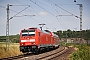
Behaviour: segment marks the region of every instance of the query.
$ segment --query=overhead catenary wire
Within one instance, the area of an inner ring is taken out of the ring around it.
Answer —
[[[39,17],[47,23],[50,24],[48,25],[53,27],[53,25],[52,25],[46,21],[43,17],[39,15],[37,11],[31,6],[29,7],[32,8],[35,13],[38,14]],[[26,4],[26,3],[16,0],[16,1],[22,5],[22,4]],[[34,19],[35,21],[40,23],[40,22],[33,18],[32,17],[33,21]],[[31,11],[31,10],[30,9],[30,11]]]
[[[41,23],[35,19],[31,17],[30,18],[32,19],[36,21],[35,22]],[[22,5],[20,1],[16,0],[16,1]],[[30,7],[34,10],[31,6]],[[25,4],[24,2],[23,4]],[[31,10],[30,9],[30,11],[31,11]]]
[[[25,8],[13,16],[8,20],[10,20],[11,19],[22,12],[28,8],[31,6],[29,6]]]
[[[62,18],[61,20],[62,15],[60,18],[60,19],[66,31],[67,29],[64,24]]]
[[[15,17],[19,17],[28,16],[31,18],[30,16],[32,15],[27,15],[20,13],[29,7],[26,7],[26,8],[19,12],[15,11],[16,10],[8,9],[10,10],[16,13],[18,13],[12,17],[11,18]],[[0,8],[1,6],[2,8],[7,9],[7,8],[1,5],[0,4]],[[19,14],[22,14],[22,16],[15,16]],[[36,20],[32,18],[32,19],[36,21]],[[34,15],[33,15],[31,16],[36,16]],[[26,6],[25,4],[24,6]],[[20,6],[20,5],[19,4],[19,6]]]
[[[58,10],[52,5],[55,4],[51,1],[49,0],[47,0],[51,2],[50,5],[54,8],[57,13],[59,14]],[[51,4],[52,2],[53,4]]]
[[[41,23],[35,19],[31,17],[30,18],[39,23]]]
[[[15,16],[17,17],[28,16],[30,16],[25,14],[19,13],[20,14],[23,16]],[[13,12],[17,13],[19,12],[12,9],[8,9],[11,11],[13,11]],[[7,9],[7,8],[1,5],[0,4],[0,8],[1,6],[2,8]],[[25,5],[24,4],[24,6],[25,6]]]
[[[75,15],[68,11],[61,7],[56,4],[54,5],[56,6],[68,13],[71,14],[71,15],[76,17],[79,18],[79,17]]]
[[[81,18],[77,16],[72,13],[61,7],[56,4],[54,5],[56,6],[68,13],[72,15],[57,15],[60,16],[74,16],[78,18]],[[67,29],[67,28],[66,27],[66,29]]]
[[[1,5],[0,6],[1,7],[6,9],[7,8]]]
[[[51,16],[53,14],[54,18],[55,16],[58,21],[61,27],[61,24],[58,18],[52,13],[50,11]],[[49,11],[44,8],[43,7],[39,5],[39,7],[43,9],[49,13]],[[38,5],[36,2],[35,3]],[[41,18],[43,19],[42,16]],[[33,0],[29,0],[31,1]],[[25,16],[24,14],[23,16]]]
[[[16,0],[16,2],[17,2],[21,5],[22,5],[20,1]],[[27,5],[24,3],[23,3],[23,4]],[[24,7],[25,7],[25,6],[24,5]],[[30,5],[30,7],[31,7],[31,6]],[[31,11],[31,10],[30,9],[30,11]]]
[[[55,11],[59,14],[58,10],[56,10],[56,8],[51,4],[52,3],[55,4],[52,2],[53,1],[47,0],[51,2],[50,5],[53,7]],[[55,16],[57,19],[59,23],[63,30],[64,27],[62,26],[61,21],[60,22],[57,16]]]
[[[57,15],[60,16],[74,16],[78,18],[81,18],[68,11],[61,7],[56,4],[55,4],[51,1],[49,2],[53,3],[56,7],[57,6],[66,12],[70,14],[71,15]],[[74,4],[62,4],[65,5],[76,5]],[[59,14],[58,10],[55,9],[57,12]],[[67,29],[66,26],[65,29]],[[51,3],[51,5],[52,5],[52,4]],[[57,16],[56,15],[56,17],[57,17]]]
[[[12,6],[31,6],[29,5],[9,5]]]
[[[61,27],[61,24],[58,18],[53,14],[44,8],[40,6],[40,5],[35,2],[31,0],[29,0],[38,6],[46,11],[55,17],[56,17],[56,18],[58,21]]]
[[[61,27],[63,28],[58,18],[54,15],[52,15],[56,17]],[[37,4],[40,8],[43,8],[46,12],[47,10]],[[43,19],[42,16],[41,18]],[[23,6],[25,6],[24,4]],[[14,12],[16,12],[15,10]],[[25,16],[24,14],[23,16]],[[35,20],[34,18],[33,20]],[[48,12],[49,12],[49,11],[48,10]]]
[[[50,12],[41,6],[35,2],[31,0],[28,1],[30,1],[38,6],[49,13],[50,14],[54,16],[56,16]]]
[[[41,23],[35,19],[31,17],[30,18],[32,19],[36,21],[35,22]],[[16,1],[22,5],[20,1],[16,0]],[[30,7],[34,10],[31,6]],[[25,4],[24,2],[23,4]],[[31,11],[31,10],[30,9],[30,11]]]
[[[78,18],[79,18],[79,17],[75,15],[61,7],[57,6],[60,8],[65,11],[69,13],[71,15],[57,15],[60,16],[74,16]],[[74,4],[62,4],[65,5],[76,5]],[[56,6],[58,4],[54,4],[52,1],[48,0],[49,1],[55,5]],[[59,14],[58,10],[55,9],[58,14]],[[59,21],[61,22],[63,20]],[[66,26],[65,29],[67,29]],[[60,5],[62,5],[61,3]],[[59,18],[61,19],[61,17]],[[52,4],[51,3],[51,5],[52,5]],[[56,17],[57,17],[57,16],[56,15]]]
[[[47,12],[54,16],[54,18],[55,16],[58,21],[61,27],[63,28],[58,18],[53,14],[44,8],[40,6],[40,5],[35,2],[31,0],[29,0],[38,6],[43,9]],[[17,1],[17,2],[21,3],[18,1]],[[49,5],[50,5],[50,4],[49,3]],[[42,18],[42,17],[41,16],[41,18]]]

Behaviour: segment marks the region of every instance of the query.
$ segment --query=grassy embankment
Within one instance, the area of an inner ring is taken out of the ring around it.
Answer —
[[[6,43],[4,42],[0,42],[0,58],[4,58],[14,56],[21,54],[22,54],[19,49],[19,43],[10,43],[9,47],[9,51],[6,51]]]
[[[86,44],[82,44],[78,45],[74,45],[74,47],[78,48],[78,50],[70,55],[70,60],[90,60],[90,46]]]

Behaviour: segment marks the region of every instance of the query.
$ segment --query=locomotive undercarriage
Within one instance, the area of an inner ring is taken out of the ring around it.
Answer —
[[[20,46],[20,51],[24,52],[22,53],[31,52],[35,52],[36,48],[37,49],[39,48],[36,46]]]
[[[55,46],[49,46],[45,47],[44,45],[44,47],[36,46],[20,46],[20,50],[21,52],[26,53],[31,52],[36,54],[40,53],[51,50],[51,49],[55,49]]]

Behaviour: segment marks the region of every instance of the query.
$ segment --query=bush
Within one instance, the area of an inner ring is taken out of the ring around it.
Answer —
[[[78,46],[79,50],[75,52],[72,54],[71,53],[70,59],[73,60],[90,60],[90,47],[85,44],[82,44]]]

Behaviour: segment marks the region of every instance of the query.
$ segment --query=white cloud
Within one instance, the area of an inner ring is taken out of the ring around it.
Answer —
[[[47,13],[45,12],[39,12],[40,15],[47,15]]]

